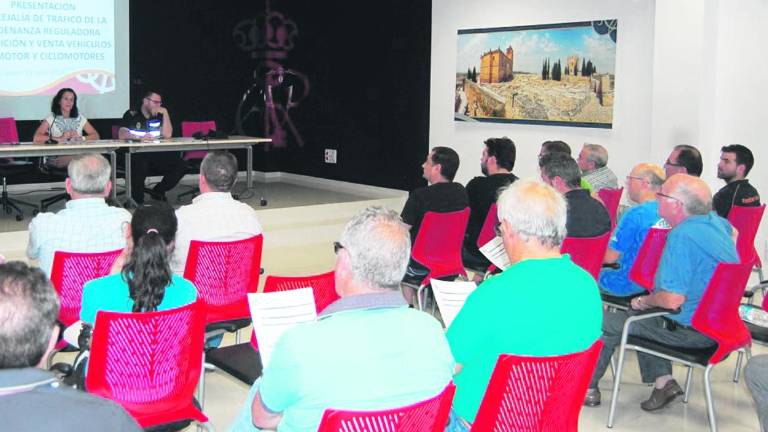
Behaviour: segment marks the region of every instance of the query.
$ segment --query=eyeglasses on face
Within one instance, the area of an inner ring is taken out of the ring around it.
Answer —
[[[672,163],[671,161],[667,160],[666,160],[664,165],[666,166],[679,167],[683,167],[684,165],[677,163]]]
[[[333,241],[333,246],[334,254],[338,254],[339,250],[344,249],[344,247],[340,242],[336,241],[334,243]]]
[[[146,98],[144,98],[154,104],[158,105],[162,105],[162,100],[158,100],[152,99],[148,97]]]
[[[658,197],[665,198],[680,202],[682,203],[682,200],[673,196],[668,195],[660,192],[656,192],[656,196]]]
[[[494,232],[497,237],[502,237],[503,232],[502,234],[501,222],[499,222],[494,225]]]

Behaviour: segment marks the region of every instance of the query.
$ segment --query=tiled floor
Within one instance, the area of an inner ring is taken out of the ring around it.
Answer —
[[[265,187],[269,205],[259,210],[265,233],[264,267],[269,274],[299,275],[326,271],[332,268],[334,259],[331,244],[338,236],[345,222],[360,208],[373,203],[385,205],[399,211],[404,201],[403,194],[390,198],[378,197],[371,199],[364,196],[273,182]],[[641,384],[634,354],[628,354],[614,431],[706,431],[708,427],[703,391],[703,374],[699,369],[695,372],[691,398],[687,405],[679,401],[658,413],[646,413],[639,408],[639,403],[650,394],[651,388]],[[759,429],[752,402],[743,380],[733,384],[731,377],[735,364],[735,355],[715,368],[712,379],[719,430],[727,432],[753,432]],[[227,430],[242,406],[248,390],[247,386],[221,371],[206,374],[205,411],[216,430]],[[584,408],[581,413],[580,431],[605,431],[612,384],[610,371],[601,383],[604,404],[597,408]],[[23,250],[24,232],[0,234],[0,254],[10,249],[16,254]],[[0,231],[26,229],[26,224],[18,225],[7,217],[1,217]],[[682,386],[685,376],[685,369],[676,367],[674,373]],[[754,346],[754,354],[768,353],[765,347]],[[234,343],[232,335],[225,337],[225,345]]]

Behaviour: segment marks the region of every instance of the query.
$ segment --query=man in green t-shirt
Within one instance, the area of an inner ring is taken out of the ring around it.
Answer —
[[[554,188],[534,180],[523,180],[514,183],[502,192],[498,200],[499,232],[512,266],[499,275],[482,283],[469,297],[447,332],[448,341],[457,364],[457,371],[454,378],[457,388],[454,400],[451,426],[460,426],[450,430],[461,430],[473,422],[498,357],[505,353],[534,356],[553,356],[586,350],[601,336],[602,306],[596,282],[587,272],[573,263],[569,256],[559,254],[560,246],[566,234],[566,204],[564,199]],[[556,293],[557,302],[544,302],[552,293]]]

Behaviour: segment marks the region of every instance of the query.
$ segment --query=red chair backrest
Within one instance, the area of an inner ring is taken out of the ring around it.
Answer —
[[[0,143],[15,143],[19,142],[18,131],[17,132],[16,122],[13,117],[6,117],[4,118],[0,118]]]
[[[309,287],[312,289],[315,300],[316,310],[318,314],[330,304],[340,298],[335,289],[335,284],[334,271],[308,276],[291,277],[271,276],[267,276],[263,290],[264,293],[280,291],[285,291]],[[258,349],[258,344],[255,332],[252,332],[251,343],[254,349]]]
[[[623,187],[618,189],[610,188],[606,188],[600,189],[597,193],[608,213],[611,221],[612,228],[616,226],[617,213],[623,191]]]
[[[65,325],[69,326],[79,320],[82,301],[83,286],[89,281],[108,275],[111,268],[117,258],[123,250],[119,250],[95,253],[84,253],[56,251],[54,255],[50,279],[60,299],[60,308],[58,321]]]
[[[433,398],[404,407],[379,411],[347,411],[328,409],[324,412],[317,432],[442,432],[445,428],[456,387],[451,383],[439,394]]]
[[[649,291],[653,291],[655,277],[666,241],[667,236],[670,230],[661,228],[650,228],[641,246],[629,271],[629,279]]]
[[[250,318],[247,296],[248,292],[256,292],[258,287],[263,241],[263,234],[241,240],[221,242],[191,241],[183,277],[194,283],[198,293],[198,300],[205,304],[206,312],[206,319],[208,323]]]
[[[590,348],[581,352],[551,357],[542,357],[520,356],[504,354],[500,355],[479,408],[475,421],[472,426],[472,431],[556,431],[560,432],[577,431],[580,410],[602,346],[602,340],[597,340]]]
[[[600,236],[586,238],[566,237],[563,242],[560,249],[561,253],[570,255],[573,262],[587,271],[597,280],[602,264],[610,237],[610,232],[607,232]]]
[[[214,131],[217,129],[215,121],[200,121],[196,122],[190,121],[183,121],[181,126],[182,128],[182,137],[192,137],[196,132],[200,132],[206,134],[210,131]],[[184,159],[188,160],[193,159],[203,159],[208,152],[204,150],[199,150],[197,151],[192,151],[184,153]]]
[[[192,401],[201,372],[204,332],[203,306],[197,302],[183,307],[158,312],[126,313],[99,311],[96,316],[86,379],[86,386],[89,392],[119,403],[133,416],[143,428],[186,418],[207,421],[204,415],[195,408]]]
[[[754,207],[732,206],[728,216],[729,222],[738,230],[737,247],[737,251],[742,262],[750,262],[754,266],[761,267],[761,261],[754,244],[755,239],[766,205],[764,205]]]
[[[466,275],[461,257],[461,250],[470,212],[469,208],[457,211],[440,213],[436,212],[426,212],[417,235],[412,251],[412,258],[428,268],[430,272],[426,279],[454,275]]]
[[[738,313],[740,303],[753,267],[751,263],[720,263],[716,268],[700,302],[693,314],[692,321],[692,327],[717,342],[718,348],[709,361],[710,364],[718,363],[732,351],[751,345],[751,335]]]
[[[492,203],[489,209],[485,219],[478,236],[476,243],[479,249],[481,247],[490,241],[496,236],[494,228],[499,223],[497,207],[497,203]]]

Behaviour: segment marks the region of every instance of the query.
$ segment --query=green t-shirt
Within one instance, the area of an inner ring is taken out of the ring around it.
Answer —
[[[447,336],[455,361],[463,366],[462,371],[453,378],[457,388],[453,404],[455,411],[465,420],[473,422],[500,353],[536,356],[552,356],[582,351],[590,347],[601,335],[602,315],[602,303],[595,280],[585,271],[572,262],[568,254],[558,258],[524,260],[512,266],[499,275],[482,283],[470,296],[447,331]]]

